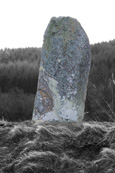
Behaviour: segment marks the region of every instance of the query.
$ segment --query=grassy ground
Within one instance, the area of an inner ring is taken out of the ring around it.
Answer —
[[[115,173],[115,123],[104,123],[94,122],[72,123],[61,123],[57,122],[41,123],[31,121],[27,121],[19,123],[13,123],[4,121],[0,121],[0,167],[1,173]]]

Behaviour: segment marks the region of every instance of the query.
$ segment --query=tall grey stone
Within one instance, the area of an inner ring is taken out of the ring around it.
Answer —
[[[42,49],[40,69],[38,82],[38,86],[35,101],[33,115],[33,120],[52,121],[81,121],[84,116],[84,108],[86,96],[88,78],[90,67],[91,60],[90,59],[90,47],[88,38],[85,32],[77,20],[69,17],[61,17],[57,18],[53,17],[50,22],[45,32],[44,37],[44,41]]]

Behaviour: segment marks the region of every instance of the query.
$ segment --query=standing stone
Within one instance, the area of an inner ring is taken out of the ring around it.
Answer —
[[[57,18],[53,17],[50,22],[45,32],[43,45],[42,50],[40,69],[38,82],[38,86],[36,95],[34,108],[33,115],[33,120],[52,121],[81,121],[84,116],[84,110],[86,95],[88,78],[90,67],[90,47],[88,38],[85,32],[77,20],[69,17],[61,17]]]

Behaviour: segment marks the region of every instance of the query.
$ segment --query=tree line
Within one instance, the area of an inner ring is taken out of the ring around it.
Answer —
[[[35,95],[37,87],[41,54],[41,48],[25,48],[11,49],[7,48],[0,50],[0,119],[5,119],[9,121],[20,121],[30,119],[32,118],[32,114],[34,102]],[[115,79],[114,81],[115,73],[115,40],[111,40],[113,41],[99,43],[97,44],[91,45],[91,60],[92,62],[91,67],[88,84],[86,103],[85,110],[85,120],[97,120],[110,121],[114,118],[115,106]]]
[[[41,48],[29,48],[9,49],[7,48],[3,50],[0,50],[0,119],[4,119],[10,121],[20,121],[30,119],[32,118],[32,113],[34,104],[34,100],[37,86],[38,79],[39,67],[41,55]]]
[[[99,43],[92,45],[91,46],[91,59],[92,63],[91,64],[91,68],[89,78],[86,103],[85,110],[89,113],[85,115],[86,119],[100,120],[107,121],[113,121],[115,118],[115,73],[115,40],[111,40],[113,41]]]

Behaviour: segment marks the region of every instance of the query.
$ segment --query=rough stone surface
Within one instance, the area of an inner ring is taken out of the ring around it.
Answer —
[[[38,82],[38,86],[36,95],[34,108],[33,115],[33,120],[52,121],[82,121],[84,114],[84,108],[86,96],[88,78],[90,67],[91,60],[90,59],[90,47],[88,38],[85,32],[77,20],[69,17],[61,17],[57,18],[53,17],[50,22],[45,32],[43,45],[42,50],[40,69]]]

